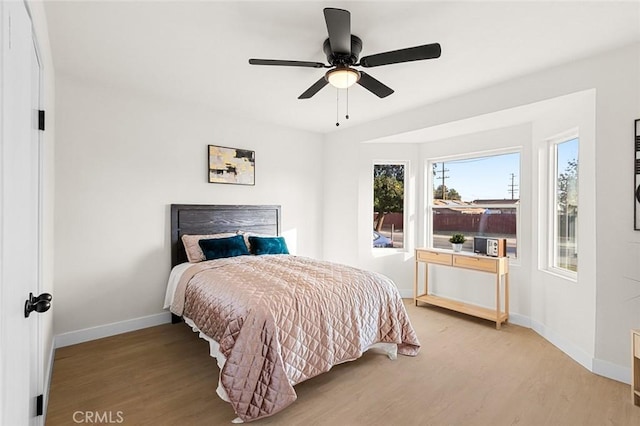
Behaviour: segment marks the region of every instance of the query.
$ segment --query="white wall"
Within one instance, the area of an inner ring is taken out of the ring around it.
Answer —
[[[57,112],[55,254],[55,334],[66,333],[161,313],[170,265],[169,224],[169,205],[173,203],[228,204],[282,204],[283,230],[293,253],[315,257],[322,255],[322,188],[325,175],[322,166],[322,137],[315,134],[262,124],[227,115],[221,110],[164,99],[85,82],[83,77],[56,75],[56,102]],[[207,144],[214,144],[256,150],[256,186],[245,186],[207,183]]]
[[[597,275],[596,356],[597,360],[596,369],[607,368],[607,363],[618,365],[630,365],[629,327],[640,327],[640,232],[633,230],[633,138],[634,134],[633,119],[640,119],[640,46],[636,45],[625,51],[615,52],[607,58],[609,63],[601,63],[597,71],[596,136],[596,192],[597,202],[596,221]]]
[[[540,111],[533,120],[532,131],[531,179],[532,183],[531,226],[532,231],[530,276],[532,281],[530,298],[531,312],[530,316],[532,328],[549,340],[587,368],[592,370],[595,356],[596,280],[596,234],[594,225],[596,217],[596,176],[595,91],[584,91],[571,96],[567,96],[540,103],[547,106],[544,111]],[[549,152],[551,139],[574,130],[578,132],[579,142],[578,165],[579,184],[577,247],[579,253],[577,278],[566,277],[551,271],[549,263],[549,255],[554,225],[549,221],[551,181],[549,175],[553,173],[553,167],[550,163]]]
[[[512,281],[513,312],[584,365],[602,374],[624,381],[629,381],[629,328],[640,326],[640,233],[633,231],[632,175],[633,120],[640,117],[640,46],[636,44],[604,54],[527,76],[358,127],[346,129],[327,135],[325,158],[329,179],[325,186],[325,209],[324,252],[360,265],[358,255],[364,244],[357,235],[348,233],[352,223],[329,226],[339,205],[345,217],[356,221],[370,190],[359,177],[345,171],[350,165],[349,157],[360,153],[358,145],[373,141],[381,143],[421,143],[523,123],[531,125],[531,139],[526,160],[531,171],[531,182],[521,181],[522,185],[529,185],[533,196],[539,187],[538,150],[544,139],[553,136],[554,123],[560,116],[560,127],[580,126],[587,136],[584,140],[587,156],[580,159],[585,165],[584,190],[590,194],[581,205],[581,217],[588,220],[581,244],[592,252],[581,250],[581,282],[563,289],[547,277],[539,276],[528,284],[526,267]],[[532,214],[521,225],[530,243],[522,253],[531,255],[529,272],[538,270],[538,239],[537,204],[531,203]],[[392,277],[406,276],[409,266],[404,258],[385,264],[385,272]],[[451,154],[458,153],[466,141],[462,139],[448,147]],[[563,102],[572,102],[581,97],[572,109],[563,111]],[[419,156],[429,156],[432,146],[426,144]],[[399,281],[400,290],[408,291],[403,281]],[[536,109],[546,103],[547,109]]]

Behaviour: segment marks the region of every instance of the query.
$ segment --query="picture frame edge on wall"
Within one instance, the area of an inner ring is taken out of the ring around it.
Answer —
[[[634,122],[634,185],[633,187],[634,191],[634,230],[640,231],[640,119],[636,119]]]
[[[215,183],[250,186],[255,186],[255,151],[250,149],[238,148],[212,144],[207,144],[208,176],[208,183]]]

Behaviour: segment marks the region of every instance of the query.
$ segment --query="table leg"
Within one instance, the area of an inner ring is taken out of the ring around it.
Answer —
[[[501,310],[500,289],[501,275],[497,273],[496,278],[496,329],[500,330],[501,326],[501,318],[500,320],[501,314]]]
[[[418,293],[418,281],[419,263],[416,258],[415,264],[414,277],[414,300],[415,306],[418,306],[418,301],[416,297],[417,297]]]
[[[505,307],[506,321],[508,321],[509,317],[509,275],[507,272],[504,277],[505,281]]]
[[[426,263],[425,261],[425,293],[423,294],[427,295],[429,294],[428,287],[428,281],[429,267],[429,263]]]

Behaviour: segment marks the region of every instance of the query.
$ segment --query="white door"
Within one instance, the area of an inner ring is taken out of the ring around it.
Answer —
[[[40,288],[40,155],[37,117],[39,90],[39,69],[30,20],[23,1],[1,1],[0,6],[2,21],[2,76],[0,88],[1,109],[0,122],[0,295],[0,425],[36,425],[42,423],[42,417],[36,417],[36,397],[42,390],[42,361],[39,331],[39,314],[33,312],[27,319],[24,314],[25,302],[31,291],[38,296]]]

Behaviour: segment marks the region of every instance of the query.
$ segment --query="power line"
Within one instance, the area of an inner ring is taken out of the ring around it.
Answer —
[[[511,183],[509,186],[508,184],[509,190],[507,191],[511,193],[511,199],[514,200],[514,194],[519,191],[518,190],[517,187],[519,186],[513,182],[515,182],[515,174],[513,173],[510,174],[511,179]]]
[[[440,179],[442,183],[441,182],[442,194],[442,200],[446,200],[447,193],[445,183],[445,179],[449,178],[449,176],[445,176],[445,172],[449,172],[449,169],[445,169],[444,161],[442,164],[441,162],[442,168],[440,171],[437,172],[441,174],[441,177],[437,178]]]

